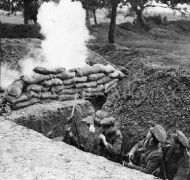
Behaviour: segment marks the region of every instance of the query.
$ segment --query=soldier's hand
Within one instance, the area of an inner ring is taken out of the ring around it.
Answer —
[[[107,142],[105,136],[102,134],[100,134],[99,137],[101,139],[105,146],[107,146]]]
[[[125,162],[124,161],[123,166],[130,168],[134,167],[133,166],[133,163],[131,162],[127,163]]]
[[[134,153],[130,152],[128,154],[129,160],[132,160],[134,157]]]
[[[71,129],[71,125],[67,125],[69,124],[65,125],[64,130],[66,131],[70,131]]]

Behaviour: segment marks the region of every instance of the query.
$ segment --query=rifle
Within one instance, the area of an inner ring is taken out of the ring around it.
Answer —
[[[2,25],[0,20],[0,93],[4,91],[1,89],[2,82],[1,81],[2,79],[1,74],[1,72],[2,74],[1,69],[3,58],[2,44],[1,40],[2,34]]]
[[[68,138],[72,138],[73,139],[69,140],[73,142],[69,142],[73,145],[78,147],[78,149],[83,150],[84,150],[84,146],[81,144],[80,139],[80,138],[77,126],[76,119],[73,118],[75,108],[76,104],[76,102],[75,104],[78,94],[76,93],[75,97],[74,101],[75,99],[74,104],[72,109],[71,116],[68,118],[67,123],[69,124],[73,124],[74,130],[75,130],[76,138],[74,135],[71,131],[71,126],[73,125],[67,125],[69,126],[66,132],[64,139],[64,141],[67,141]]]

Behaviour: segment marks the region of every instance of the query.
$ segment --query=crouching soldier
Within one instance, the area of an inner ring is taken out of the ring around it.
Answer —
[[[172,139],[172,143],[168,151],[167,150],[166,160],[165,158],[166,168],[167,178],[170,180],[189,180],[188,177],[188,175],[190,171],[190,156],[188,151],[187,148],[189,146],[189,142],[187,138],[182,131],[177,130],[176,132],[177,133],[173,135]]]
[[[103,156],[112,161],[117,162],[119,161],[119,158],[121,154],[122,140],[122,135],[118,128],[116,128],[115,123],[115,118],[113,117],[107,117],[109,118],[104,118],[100,123],[102,129],[100,134],[99,137],[99,145],[100,149],[99,151],[99,155]]]
[[[143,172],[149,174],[157,175],[159,173],[161,166],[163,155],[162,149],[160,146],[160,142],[165,142],[166,140],[166,132],[163,127],[159,125],[155,125],[154,127],[150,129],[145,140],[140,141],[139,143],[135,145],[129,153],[129,159],[132,161],[128,163],[124,163],[124,167],[125,166],[129,168],[138,170]]]

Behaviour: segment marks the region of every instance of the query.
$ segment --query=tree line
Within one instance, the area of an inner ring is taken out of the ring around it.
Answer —
[[[172,9],[173,9],[181,11],[180,10],[176,5],[180,3],[183,4],[185,3],[190,4],[190,0],[72,0],[73,2],[76,1],[81,1],[83,7],[86,11],[86,18],[87,26],[90,26],[90,12],[92,12],[94,19],[95,24],[97,24],[96,12],[97,10],[102,8],[106,8],[109,10],[110,14],[110,25],[109,29],[108,36],[109,43],[114,43],[115,41],[115,30],[116,24],[117,10],[118,6],[122,7],[127,5],[128,6],[135,12],[136,16],[137,23],[144,29],[148,29],[148,26],[145,19],[143,15],[144,10],[149,7],[157,7],[154,2],[161,3],[164,5],[168,5],[166,6]],[[1,0],[0,5],[0,9],[9,10],[15,6],[15,8],[19,10],[23,10],[24,18],[24,24],[28,24],[29,19],[33,19],[36,24],[37,18],[37,13],[41,3],[45,1],[51,1],[49,0]],[[57,2],[60,0],[53,0]]]

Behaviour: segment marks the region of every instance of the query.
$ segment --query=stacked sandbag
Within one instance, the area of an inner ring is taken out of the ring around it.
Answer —
[[[60,101],[74,100],[76,98],[90,98],[96,96],[100,96],[104,95],[108,93],[117,86],[118,80],[126,76],[122,72],[109,65],[105,66],[100,64],[96,64],[92,66],[88,65],[84,67],[68,70],[63,69],[65,68],[58,68],[54,70],[49,70],[42,67],[38,67],[34,68],[34,72],[33,76],[21,76],[21,78],[10,85],[7,90],[7,101],[12,105],[12,109],[17,109],[46,100],[52,100],[52,99]]]

